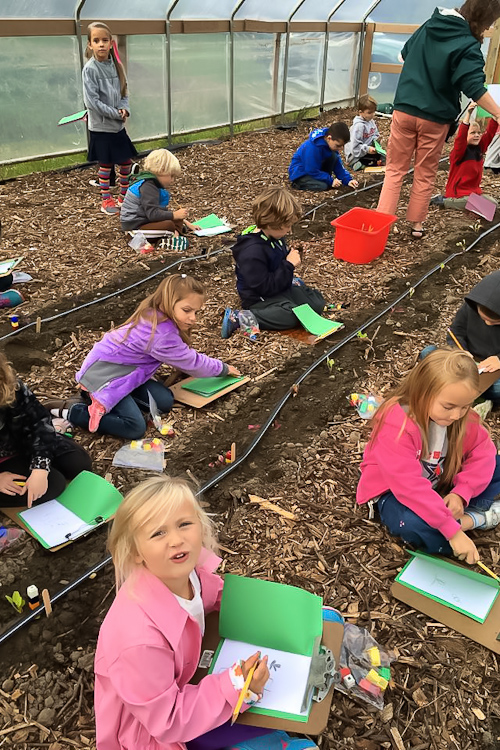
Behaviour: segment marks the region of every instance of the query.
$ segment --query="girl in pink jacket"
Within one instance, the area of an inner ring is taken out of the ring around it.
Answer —
[[[129,493],[117,511],[109,541],[116,573],[117,595],[101,626],[95,658],[95,705],[97,750],[215,750],[242,742],[237,747],[250,750],[259,746],[271,750],[314,748],[314,744],[306,740],[292,740],[284,733],[236,724],[232,728],[228,724],[249,670],[258,658],[256,654],[223,673],[206,675],[197,685],[189,684],[199,664],[206,614],[219,609],[223,582],[214,572],[220,560],[211,550],[215,545],[210,520],[200,506],[188,484],[182,480],[161,476],[147,480]],[[242,709],[259,700],[270,674],[265,656],[256,669]]]
[[[478,366],[468,354],[455,350],[434,350],[415,367],[378,410],[372,435],[364,453],[357,493],[357,503],[377,503],[381,520],[390,532],[416,547],[431,553],[452,554],[472,565],[479,559],[477,548],[466,532],[475,529],[491,529],[500,523],[500,501],[494,501],[500,493],[500,463],[495,446],[477,414],[470,407],[479,392]]]

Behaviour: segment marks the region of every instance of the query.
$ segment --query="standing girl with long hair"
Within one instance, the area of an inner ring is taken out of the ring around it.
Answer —
[[[143,300],[129,319],[120,327],[107,333],[90,351],[76,377],[83,389],[87,402],[77,399],[49,401],[45,404],[54,416],[66,419],[74,425],[102,433],[129,439],[141,439],[147,426],[141,412],[149,412],[149,393],[154,399],[161,414],[169,412],[173,404],[173,395],[169,388],[152,378],[163,363],[196,377],[210,377],[229,374],[240,375],[236,368],[198,352],[189,346],[191,331],[204,301],[204,288],[200,282],[184,274],[174,274],[164,279],[153,293]]]
[[[474,529],[483,530],[491,529],[500,523],[500,501],[494,499],[500,494],[500,461],[494,444],[476,412],[469,408],[479,393],[478,367],[470,355],[458,350],[434,350],[416,366],[382,405],[374,418],[374,430],[364,453],[357,493],[357,503],[376,502],[381,520],[390,532],[416,547],[431,553],[453,554],[471,564],[480,559],[475,544],[466,532]]]
[[[82,71],[84,103],[88,111],[88,125],[90,133],[88,160],[99,162],[98,176],[102,202],[100,210],[109,215],[118,214],[129,185],[129,177],[132,163],[131,159],[137,152],[125,129],[125,123],[130,114],[127,81],[124,69],[117,52],[117,48],[108,25],[101,22],[94,22],[88,25],[88,41],[85,54],[88,60]],[[120,193],[117,206],[110,192],[110,173],[114,164],[119,165]]]

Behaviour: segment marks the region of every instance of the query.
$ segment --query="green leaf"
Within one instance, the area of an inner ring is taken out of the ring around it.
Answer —
[[[5,598],[18,613],[21,613],[23,608],[25,605],[25,601],[21,595],[19,591],[14,591],[11,597],[5,594]]]

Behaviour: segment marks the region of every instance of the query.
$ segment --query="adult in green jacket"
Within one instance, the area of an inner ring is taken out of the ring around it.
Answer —
[[[432,16],[409,38],[402,51],[404,63],[395,96],[393,117],[387,152],[386,174],[377,209],[392,215],[396,211],[403,180],[408,171],[413,155],[415,171],[406,217],[412,225],[411,235],[419,240],[424,236],[423,222],[426,217],[441,153],[446,137],[459,115],[461,91],[500,121],[500,108],[487,91],[485,84],[484,59],[481,49],[484,33],[500,16],[500,0],[467,0],[458,10],[436,8]]]

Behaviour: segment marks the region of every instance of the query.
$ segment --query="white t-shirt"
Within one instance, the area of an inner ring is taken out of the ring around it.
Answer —
[[[201,584],[197,573],[193,570],[190,574],[189,579],[193,587],[194,595],[191,600],[173,594],[181,606],[188,614],[198,622],[202,635],[205,633],[205,621],[204,608],[201,593]]]
[[[433,489],[435,489],[441,476],[448,446],[447,427],[441,426],[431,420],[429,421],[428,440],[429,452],[427,456],[421,456],[420,460],[422,465],[422,475],[431,482]]]

